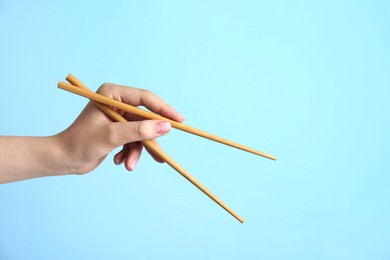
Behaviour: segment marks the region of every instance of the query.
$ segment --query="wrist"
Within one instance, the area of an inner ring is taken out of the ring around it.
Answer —
[[[47,140],[49,149],[47,149],[48,153],[47,159],[49,157],[48,165],[54,175],[59,175],[74,174],[75,172],[72,166],[71,160],[69,156],[70,153],[69,150],[66,139],[63,133],[59,133],[59,134],[52,136],[47,137]]]
[[[59,136],[39,137],[0,136],[0,163],[1,167],[0,174],[0,183],[3,183],[41,177],[63,175],[71,172],[66,154],[66,150],[64,144]]]

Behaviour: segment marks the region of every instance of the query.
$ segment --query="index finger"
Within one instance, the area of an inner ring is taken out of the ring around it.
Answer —
[[[176,111],[169,105],[159,97],[149,90],[141,89],[125,86],[109,83],[105,83],[99,88],[98,92],[104,95],[109,96],[119,101],[135,106],[143,106],[155,113],[163,116],[178,122],[183,122],[184,118],[181,114]]]

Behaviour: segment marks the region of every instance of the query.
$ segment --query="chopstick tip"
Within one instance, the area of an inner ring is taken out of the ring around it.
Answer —
[[[57,87],[60,88],[61,88],[62,85],[63,87],[64,82],[60,81],[57,83]]]
[[[70,80],[68,79],[75,78],[71,73],[69,73],[66,78],[67,82],[68,81]]]
[[[259,153],[256,154],[259,155],[268,159],[275,161],[278,159],[274,156],[259,152]]]

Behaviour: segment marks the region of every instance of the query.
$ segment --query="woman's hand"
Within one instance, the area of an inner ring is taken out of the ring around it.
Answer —
[[[140,141],[157,138],[168,133],[171,127],[169,122],[158,120],[147,120],[121,111],[117,111],[129,121],[127,122],[114,122],[100,110],[93,102],[89,102],[85,108],[71,126],[57,135],[45,137],[0,136],[0,183],[15,181],[46,176],[70,174],[83,174],[91,171],[96,168],[113,149],[123,145],[123,149],[113,157],[116,164],[124,163],[127,170],[132,171],[141,155],[142,145]],[[183,122],[183,117],[161,99],[149,91],[107,83],[99,88],[98,93],[125,103],[135,106],[143,106],[156,113],[168,118],[179,122]],[[155,160],[161,162],[157,156],[150,152]]]
[[[123,163],[128,171],[133,171],[140,157],[143,146],[140,141],[150,139],[155,139],[168,133],[171,127],[168,121],[154,120],[146,120],[122,111],[117,111],[129,122],[114,122],[101,111],[97,107],[94,102],[90,102],[71,126],[63,132],[58,135],[58,137],[64,145],[64,149],[67,155],[66,158],[70,166],[69,172],[79,174],[86,173],[96,168],[111,151],[117,147],[123,145],[123,149],[114,156],[115,165]],[[168,118],[179,122],[183,122],[183,117],[161,99],[150,91],[146,90],[122,86],[109,83],[105,83],[99,88],[98,93],[113,99],[135,106],[143,106],[156,113]],[[157,162],[162,162],[158,157],[151,152],[149,152]]]

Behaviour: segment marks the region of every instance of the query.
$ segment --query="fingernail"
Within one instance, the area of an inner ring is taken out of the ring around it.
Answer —
[[[156,133],[160,135],[168,133],[170,131],[171,127],[170,123],[166,121],[159,121],[156,125]]]
[[[124,158],[116,158],[114,161],[115,164],[118,165],[122,164],[124,160]]]
[[[134,170],[138,160],[137,159],[133,159],[130,163],[130,170],[133,171]]]
[[[175,112],[180,121],[184,121],[185,118],[178,112],[176,110]]]
[[[180,114],[178,114],[180,118],[180,122],[184,121],[186,119]]]

